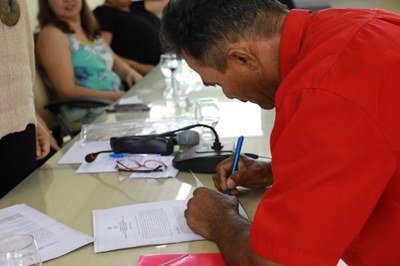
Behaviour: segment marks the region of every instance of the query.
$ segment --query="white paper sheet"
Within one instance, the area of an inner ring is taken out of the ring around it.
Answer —
[[[239,207],[238,205],[239,213],[242,217],[243,217],[247,219],[249,219],[244,209],[240,203],[239,201]],[[199,187],[204,187],[204,186],[198,177],[190,170],[189,170],[193,176],[196,182],[196,186]]]
[[[179,171],[172,165],[173,156],[148,155],[144,155],[124,154],[122,158],[111,157],[109,152],[104,154],[99,154],[95,161],[91,163],[84,162],[77,170],[77,173],[90,173],[111,172],[115,172],[119,171],[115,168],[118,160],[135,160],[142,164],[146,160],[157,160],[163,162],[167,166],[166,170],[158,172],[141,173],[135,172],[128,177],[133,178],[166,178],[175,177]]]
[[[113,172],[117,172],[117,169],[115,168],[117,159],[115,158],[110,157],[110,153],[102,153],[97,156],[96,160],[90,163],[84,162],[83,162],[77,170],[76,173],[80,174],[81,173],[92,173]]]
[[[133,104],[139,104],[143,103],[143,100],[141,99],[136,95],[136,96],[127,97],[119,99],[119,103],[120,105]]]
[[[87,154],[100,151],[107,150],[111,150],[110,142],[108,141],[101,141],[82,143],[78,141],[71,146],[71,147],[62,157],[59,161],[58,164],[80,164],[86,161],[84,159]]]
[[[199,235],[193,233],[187,225],[184,216],[184,212],[187,204],[187,200],[172,200],[167,201],[139,204],[126,206],[103,210],[93,210],[93,216],[94,238],[95,238],[94,251],[96,253],[125,248],[152,245],[173,243],[204,239]]]
[[[166,244],[205,239],[199,235],[194,233],[187,225],[184,215],[188,200],[172,200],[124,206],[108,209],[93,211],[94,243],[94,251],[97,253],[113,250],[140,246]],[[249,219],[243,208],[239,203],[239,212],[242,217]],[[194,178],[198,187],[202,187],[203,185],[196,175],[192,172]]]
[[[33,235],[37,243],[42,260],[45,261],[61,256],[90,243],[93,242],[93,238],[90,236],[75,230],[61,223],[60,223],[46,215],[24,204],[18,204],[0,210],[0,236],[3,236],[11,234],[29,234]]]
[[[196,183],[196,187],[198,188],[200,187],[204,187],[203,183],[202,183],[198,177],[197,177],[193,171],[189,170],[192,175],[194,178]]]

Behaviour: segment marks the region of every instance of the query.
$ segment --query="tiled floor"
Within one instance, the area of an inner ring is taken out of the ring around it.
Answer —
[[[294,0],[295,2],[304,3],[310,2],[311,3],[329,3],[332,7],[343,8],[372,8],[385,9],[396,13],[400,13],[400,1],[398,0]]]

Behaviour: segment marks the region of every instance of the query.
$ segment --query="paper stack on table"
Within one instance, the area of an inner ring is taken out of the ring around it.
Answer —
[[[0,210],[0,237],[11,234],[31,234],[35,239],[39,249],[39,252],[44,262],[66,254],[72,251],[90,243],[93,242],[93,238],[90,236],[75,230],[28,206],[24,204],[18,204]]]

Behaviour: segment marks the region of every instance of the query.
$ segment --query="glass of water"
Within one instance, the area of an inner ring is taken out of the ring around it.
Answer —
[[[172,77],[172,73],[175,73],[179,66],[179,60],[176,55],[177,54],[162,54],[160,57],[160,65],[161,71],[165,78],[167,78],[167,79]]]
[[[17,234],[13,235],[4,236],[0,237],[0,265],[15,266],[42,266],[42,260],[40,254],[33,236],[28,234]]]
[[[169,105],[177,105],[179,99],[177,79],[177,74],[180,63],[180,61],[175,54],[162,54],[160,57],[160,67],[161,71],[165,78],[167,86],[164,92],[164,98],[168,106]]]
[[[214,128],[218,123],[220,119],[220,110],[218,106],[218,100],[215,98],[201,98],[196,100],[194,114],[195,112],[195,119],[197,123],[204,124],[210,126]],[[202,128],[202,134],[203,140],[207,141],[212,139],[213,135],[211,129],[207,128]]]

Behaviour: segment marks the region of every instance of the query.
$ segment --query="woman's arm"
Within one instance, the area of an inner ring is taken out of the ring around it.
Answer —
[[[133,69],[117,55],[114,53],[107,42],[103,42],[106,47],[112,52],[114,62],[113,66],[113,70],[119,75],[119,77],[127,83],[129,87],[133,86],[136,82],[143,78],[144,77],[140,74],[134,69]]]
[[[123,80],[127,83],[129,87],[133,86],[136,82],[143,78],[143,76],[137,72],[137,71],[132,68],[117,55],[113,52],[113,57],[114,61],[113,70],[120,76],[121,80]]]
[[[168,4],[169,0],[144,0],[145,2],[145,9],[159,17],[161,16],[162,11],[164,7]]]
[[[66,34],[61,31],[57,28],[53,26],[46,26],[39,35],[36,45],[38,60],[44,67],[49,78],[60,98],[91,97],[109,99],[115,101],[122,96],[122,92],[103,91],[95,90],[76,85],[69,43]]]
[[[134,60],[128,59],[120,56],[121,59],[125,62],[132,68],[136,70],[142,75],[145,75],[151,71],[154,67],[154,66],[150,64],[146,64],[140,63]]]
[[[47,126],[43,119],[40,116],[36,111],[36,117],[37,121],[36,128],[36,156],[37,160],[40,160],[44,158],[48,155],[50,151],[51,139],[51,135]]]
[[[46,138],[50,139],[48,140],[50,147],[57,151],[60,150],[60,146],[58,144],[51,131],[44,120],[36,110],[37,128],[37,142],[41,142],[45,144],[41,145],[37,145],[37,149],[41,148],[41,146],[47,146],[47,142]],[[47,154],[49,150],[48,148],[48,151],[44,148],[45,149],[41,149],[47,151],[45,155],[42,158],[41,156],[37,159],[41,159],[48,155]],[[37,155],[38,154],[42,152],[37,151]],[[42,135],[45,137],[40,137]],[[42,139],[45,138],[43,142]]]

